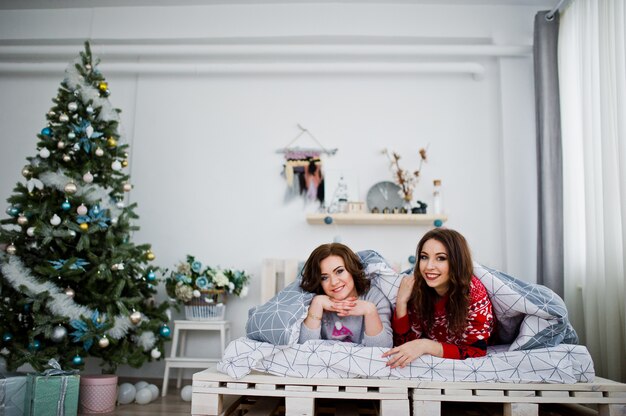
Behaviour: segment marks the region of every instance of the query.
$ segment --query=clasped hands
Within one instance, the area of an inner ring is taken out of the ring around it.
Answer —
[[[313,302],[319,304],[323,310],[327,311],[336,312],[338,316],[342,317],[349,316],[365,316],[377,308],[370,302],[359,299],[356,297],[349,297],[343,300],[335,300],[326,295],[317,295],[313,300]]]

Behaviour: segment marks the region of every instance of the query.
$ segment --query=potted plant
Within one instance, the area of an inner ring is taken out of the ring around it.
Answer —
[[[205,267],[193,256],[187,255],[186,260],[178,264],[175,270],[171,271],[165,281],[166,291],[171,298],[178,304],[182,303],[185,307],[186,320],[224,319],[226,298],[228,294],[243,297],[247,296],[250,277],[245,271],[240,270]]]

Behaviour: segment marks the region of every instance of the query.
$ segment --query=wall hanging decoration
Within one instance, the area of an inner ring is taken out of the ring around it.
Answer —
[[[306,201],[316,201],[320,203],[324,203],[324,178],[322,170],[322,166],[321,155],[327,155],[331,156],[336,153],[337,149],[326,149],[309,130],[298,124],[300,131],[285,147],[277,150],[276,152],[284,154],[284,162],[282,174],[285,178],[287,182],[287,191],[285,197],[286,202],[296,197],[303,196]],[[303,136],[307,136],[313,140],[317,147],[310,147],[306,148],[302,147],[294,146],[294,143]]]

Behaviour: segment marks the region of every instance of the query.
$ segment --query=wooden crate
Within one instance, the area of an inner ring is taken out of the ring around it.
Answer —
[[[281,377],[264,374],[251,374],[240,380],[236,380],[224,374],[217,372],[213,367],[193,375],[192,415],[205,416],[228,415],[234,412],[240,404],[226,400],[226,396],[245,396],[275,397],[284,398],[285,416],[314,416],[316,399],[344,399],[373,400],[378,402],[376,407],[381,416],[410,416],[409,389],[416,384],[408,380],[366,379],[334,379]],[[342,405],[339,400],[335,405]]]
[[[441,416],[441,402],[459,402],[502,403],[504,416],[537,416],[539,412],[539,404],[547,403],[570,404],[597,404],[600,416],[626,416],[626,385],[597,377],[593,383],[559,384],[536,384],[484,383],[456,382],[416,382],[416,388],[411,389],[413,416]]]

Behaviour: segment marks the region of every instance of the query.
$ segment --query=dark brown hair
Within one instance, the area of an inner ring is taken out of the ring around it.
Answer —
[[[304,265],[302,273],[302,280],[300,286],[303,290],[318,294],[324,294],[321,284],[321,270],[320,265],[321,261],[328,257],[333,255],[341,257],[343,259],[346,269],[353,277],[355,287],[358,295],[362,295],[368,291],[370,287],[370,281],[365,274],[364,268],[359,257],[348,247],[340,243],[331,243],[321,245],[312,252]]]
[[[424,235],[418,244],[416,251],[417,262],[414,269],[415,283],[410,301],[414,305],[420,319],[425,320],[427,324],[426,328],[432,327],[434,316],[434,306],[438,299],[438,295],[434,289],[428,286],[420,271],[419,262],[424,244],[429,240],[433,239],[443,244],[447,253],[449,269],[448,310],[449,333],[461,335],[467,325],[467,318],[470,301],[470,288],[473,271],[473,265],[470,250],[466,240],[461,234],[454,230],[443,228],[435,228]]]

